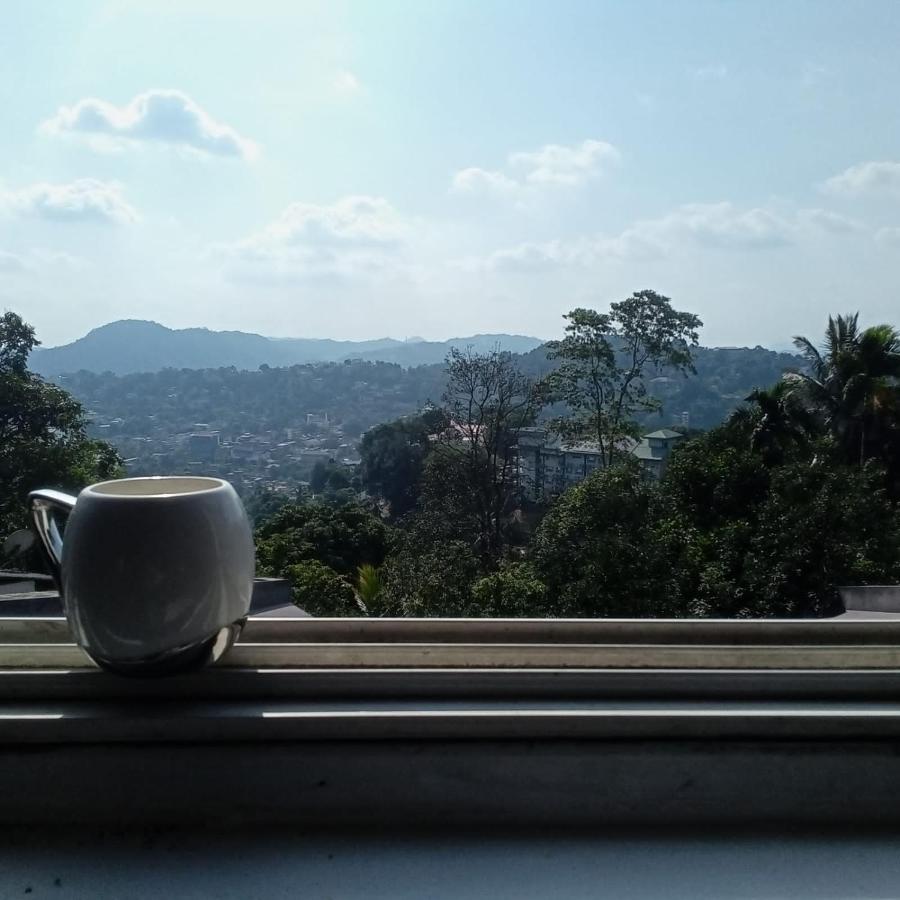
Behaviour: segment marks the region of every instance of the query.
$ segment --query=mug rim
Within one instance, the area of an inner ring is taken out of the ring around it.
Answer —
[[[112,479],[87,486],[81,493],[94,497],[115,500],[142,500],[183,498],[213,493],[229,486],[229,482],[219,478],[208,476],[176,475],[156,475],[152,476],[137,476],[120,479]],[[135,485],[139,483],[157,485],[157,489],[148,492],[109,489],[114,485]],[[174,487],[179,483],[183,484],[183,489],[161,490],[165,481]]]

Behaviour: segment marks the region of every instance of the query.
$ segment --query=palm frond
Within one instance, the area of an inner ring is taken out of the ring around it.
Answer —
[[[826,363],[821,354],[814,344],[807,337],[798,335],[793,338],[794,345],[809,365],[811,370],[815,376],[821,378],[827,369]]]

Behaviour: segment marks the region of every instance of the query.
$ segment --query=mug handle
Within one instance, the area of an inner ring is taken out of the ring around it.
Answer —
[[[74,509],[76,497],[56,490],[42,489],[30,493],[28,499],[31,514],[35,528],[51,567],[56,583],[60,585],[61,560],[63,541],[53,513],[59,511],[68,514]]]

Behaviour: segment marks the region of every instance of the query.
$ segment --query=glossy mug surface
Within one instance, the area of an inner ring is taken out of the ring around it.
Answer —
[[[34,523],[49,558],[56,568],[66,615],[77,643],[101,666],[125,673],[148,674],[185,669],[217,657],[230,645],[250,607],[255,560],[251,529],[241,501],[229,483],[213,478],[163,476],[109,481],[87,487],[76,498],[54,491],[36,491],[29,496]],[[69,512],[63,538],[57,526],[56,512]]]

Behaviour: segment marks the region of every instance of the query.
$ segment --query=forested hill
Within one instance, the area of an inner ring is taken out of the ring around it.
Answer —
[[[254,431],[295,426],[307,413],[328,414],[331,420],[344,423],[349,434],[418,410],[428,401],[439,401],[444,389],[444,364],[405,367],[382,362],[348,360],[342,363],[325,363],[247,371],[231,368],[194,370],[175,369],[118,376],[84,371],[61,378],[63,384],[101,418],[123,418],[123,432],[139,433],[148,416],[153,416],[157,427],[165,423],[173,430],[188,428],[197,421],[228,431]],[[650,390],[663,402],[663,410],[646,421],[648,425],[668,425],[677,422],[684,411],[689,413],[691,427],[708,428],[720,422],[755,388],[773,384],[787,368],[799,365],[798,357],[759,348],[698,348],[695,352],[697,375],[685,378],[662,375],[651,381]],[[536,376],[550,369],[544,350],[540,348],[518,357],[521,369]]]
[[[684,376],[665,371],[650,377],[648,391],[662,403],[661,411],[646,417],[645,424],[658,426],[676,424],[683,412],[689,413],[689,426],[706,429],[717,425],[744,400],[754,388],[770,386],[787,370],[802,367],[801,357],[790,353],[778,352],[758,346],[753,348],[718,348],[696,347],[692,351],[697,375]],[[520,368],[534,378],[547,373],[552,365],[544,348],[537,348],[521,357]]]
[[[402,341],[391,338],[355,342],[324,339],[290,338],[279,339],[235,331],[219,332],[201,328],[171,329],[154,322],[135,320],[121,320],[97,328],[72,343],[56,347],[35,349],[30,358],[30,369],[46,377],[84,370],[120,374],[157,371],[167,368],[203,369],[225,367],[254,370],[263,365],[276,367],[318,362],[341,361],[349,358],[396,363],[405,366],[441,363],[452,346],[471,347],[482,353],[496,347],[515,353],[527,352],[543,343],[538,338],[505,334],[482,334],[436,342],[417,339]]]
[[[650,383],[651,392],[663,403],[664,418],[671,421],[683,411],[689,412],[691,426],[705,429],[717,425],[744,400],[753,388],[772,385],[789,369],[804,367],[802,360],[794,354],[774,351],[760,347],[750,348],[708,348],[700,347],[693,352],[697,376],[668,378],[664,375]]]

